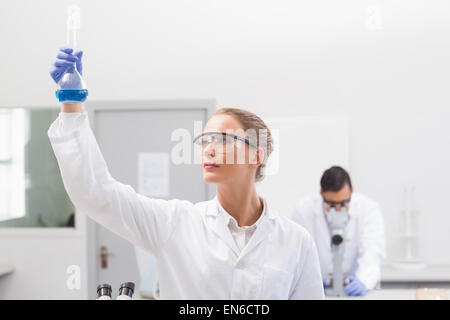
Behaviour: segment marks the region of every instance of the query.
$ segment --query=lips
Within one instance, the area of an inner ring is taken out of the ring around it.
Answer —
[[[212,169],[220,167],[216,164],[211,162],[207,162],[203,163],[204,170],[205,169]]]

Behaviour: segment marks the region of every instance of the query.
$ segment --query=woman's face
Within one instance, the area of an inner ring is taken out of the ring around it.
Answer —
[[[254,181],[255,174],[257,169],[260,164],[257,149],[239,140],[230,140],[236,142],[231,144],[225,142],[228,139],[224,139],[219,143],[205,143],[202,148],[202,153],[201,160],[203,171],[203,177],[205,182],[218,184],[223,183],[227,184],[240,183],[240,181]],[[224,132],[234,134],[243,138],[246,138],[243,127],[237,119],[230,115],[219,114],[210,118],[205,127],[203,132]]]

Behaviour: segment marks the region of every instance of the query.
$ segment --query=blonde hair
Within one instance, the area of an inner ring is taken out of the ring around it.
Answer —
[[[255,181],[259,181],[263,180],[264,176],[264,172],[269,155],[273,152],[273,142],[271,132],[269,128],[262,119],[253,113],[242,109],[236,108],[221,108],[216,111],[215,115],[228,115],[232,116],[239,121],[245,131],[250,130],[256,132],[256,137],[249,137],[249,140],[255,143],[259,147],[263,148],[264,152],[264,158],[261,164],[258,168],[255,175]]]

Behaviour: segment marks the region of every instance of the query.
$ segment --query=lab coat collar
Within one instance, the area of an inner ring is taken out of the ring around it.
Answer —
[[[266,240],[271,238],[271,234],[274,228],[275,223],[274,218],[270,218],[266,215],[258,225],[254,233],[245,247],[243,248],[239,257],[239,261],[241,259],[248,253],[262,242]]]
[[[238,225],[238,224],[237,220],[228,213],[221,205],[216,198],[216,202],[219,210],[219,214],[223,215],[227,225],[229,226],[231,222],[234,226],[240,227]],[[244,226],[241,228],[254,228],[258,226],[266,215],[266,209],[267,207],[265,202],[263,199],[263,210],[260,216],[255,223],[250,226]]]
[[[217,196],[215,196],[208,207],[206,214],[210,216],[218,216],[220,211],[219,208],[220,204],[218,201]],[[264,205],[263,214],[265,214],[265,218],[271,219],[272,220],[276,218],[277,216],[274,212],[267,204],[267,203],[264,198],[262,198]]]
[[[259,244],[260,242],[268,237],[273,226],[277,216],[267,205],[266,201],[263,198],[264,204],[264,209],[265,213],[258,225],[254,233],[247,244],[240,253],[240,251],[235,242],[228,227],[228,220],[226,214],[220,214],[218,199],[217,196],[209,203],[206,215],[216,218],[209,223],[211,227],[218,236],[230,247],[237,257],[241,258],[248,252]]]
[[[228,228],[228,222],[224,214],[219,214],[219,209],[216,201],[211,201],[208,207],[207,215],[208,215],[213,219],[208,219],[210,226],[213,230],[225,243],[234,252],[236,256],[239,256],[240,251],[232,236],[232,235]]]

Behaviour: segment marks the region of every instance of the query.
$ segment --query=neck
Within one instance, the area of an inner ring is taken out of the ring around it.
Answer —
[[[254,181],[248,184],[239,186],[233,185],[217,185],[217,197],[220,204],[238,223],[239,227],[251,225],[256,222],[261,215],[263,210],[263,203],[256,192]]]

